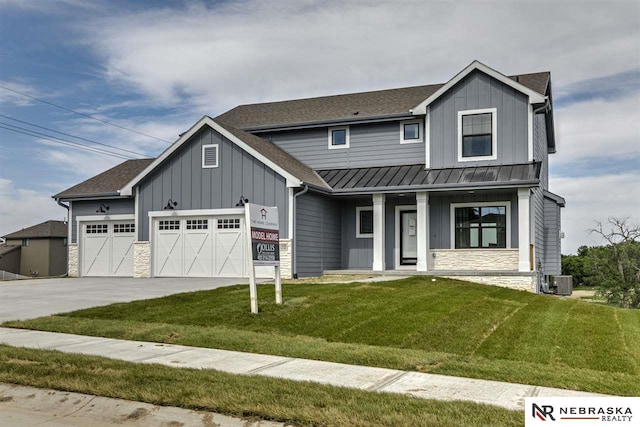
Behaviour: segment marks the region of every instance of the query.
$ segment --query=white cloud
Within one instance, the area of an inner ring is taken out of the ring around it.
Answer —
[[[59,206],[51,198],[49,194],[30,189],[17,188],[11,180],[4,178],[0,178],[0,235],[5,235],[18,230],[52,219],[62,220],[66,218],[67,213],[65,209]]]
[[[622,217],[631,216],[637,223],[640,219],[640,172],[636,171],[631,173],[603,175],[605,176],[569,178],[571,177],[554,178],[552,183],[554,192],[565,197],[567,204],[562,213],[562,229],[565,233],[565,238],[562,242],[562,253],[575,253],[577,248],[582,245],[597,245],[604,244],[594,235],[589,235],[588,230],[594,227],[594,221],[605,221],[610,217]]]
[[[321,2],[284,0],[268,2],[247,1],[225,2],[209,7],[199,4],[182,9],[168,8],[99,18],[82,27],[89,43],[103,59],[110,81],[126,84],[165,105],[188,101],[211,114],[241,103],[446,81],[475,58],[506,73],[552,70],[556,86],[591,78],[613,74],[639,66],[638,3],[609,1],[589,3],[589,7],[577,7],[575,2],[438,2],[406,1],[399,7],[396,1]]]
[[[12,91],[12,90],[32,96],[37,96],[39,92],[35,86],[15,81],[0,81],[0,86],[3,86],[11,90],[7,90],[0,88],[0,107],[6,107],[13,105],[23,107],[32,105],[36,102],[18,93]]]
[[[606,156],[618,158],[632,156],[640,158],[640,92],[636,91],[625,97],[613,100],[596,99],[585,102],[577,103],[555,111],[555,115],[558,146],[558,153],[553,156],[554,166],[565,166],[569,163],[581,159]]]

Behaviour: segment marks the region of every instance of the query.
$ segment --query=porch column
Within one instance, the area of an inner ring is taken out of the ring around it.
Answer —
[[[429,192],[416,192],[417,216],[417,260],[416,271],[428,271],[429,239]]]
[[[518,222],[519,256],[518,271],[525,272],[531,271],[530,254],[530,188],[518,188]]]
[[[385,194],[374,194],[373,199],[373,271],[385,271],[385,237],[384,239],[385,231]]]

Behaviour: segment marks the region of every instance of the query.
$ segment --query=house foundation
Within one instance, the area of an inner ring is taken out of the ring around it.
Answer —
[[[79,277],[79,264],[78,260],[79,258],[78,247],[78,243],[68,243],[68,268],[67,272],[69,277]]]

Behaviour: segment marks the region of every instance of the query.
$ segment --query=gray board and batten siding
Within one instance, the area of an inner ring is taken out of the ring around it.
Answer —
[[[72,230],[71,243],[77,243],[77,217],[81,216],[112,215],[135,214],[135,203],[133,198],[115,198],[113,199],[87,200],[69,202],[71,203],[72,221]],[[100,207],[102,203],[109,208],[106,214],[101,214],[96,212]]]
[[[242,195],[252,203],[278,207],[281,238],[288,238],[287,219],[289,199],[285,179],[260,161],[252,156],[211,128],[206,126],[190,138],[184,145],[141,181],[139,188],[140,225],[138,234],[139,240],[145,241],[149,240],[149,211],[162,211],[170,198],[177,203],[176,210],[235,208]],[[202,145],[218,144],[218,167],[210,168],[202,168]]]
[[[528,97],[495,79],[483,73],[477,71],[470,74],[431,104],[430,109],[430,168],[439,168],[477,164],[487,165],[524,163],[528,161]],[[471,162],[458,162],[458,111],[497,108],[497,159]]]
[[[312,192],[307,192],[296,199],[295,243],[296,271],[299,277],[306,277],[321,276],[325,270],[333,270],[341,268],[342,229],[341,224],[341,202],[335,199]]]
[[[400,122],[396,121],[349,125],[350,142],[348,148],[328,149],[328,127],[263,133],[257,135],[272,142],[312,168],[317,169],[352,168],[393,165],[412,164],[422,161],[425,157],[425,143],[400,144]]]

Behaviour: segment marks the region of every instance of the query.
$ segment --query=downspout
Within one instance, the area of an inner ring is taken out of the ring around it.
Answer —
[[[296,207],[297,207],[296,199],[309,191],[309,186],[304,184],[304,190],[294,194],[293,201],[293,235],[292,240],[293,238],[292,269],[292,275],[294,279],[298,279],[297,270],[297,211]]]
[[[58,205],[66,209],[67,211],[67,224],[71,224],[70,211],[70,206],[65,204],[58,199],[55,199]],[[58,277],[67,277],[68,275],[68,267],[69,269],[68,262],[68,257],[67,260],[66,272],[65,274],[60,276],[55,276]],[[71,235],[68,235],[67,245],[71,244]]]

